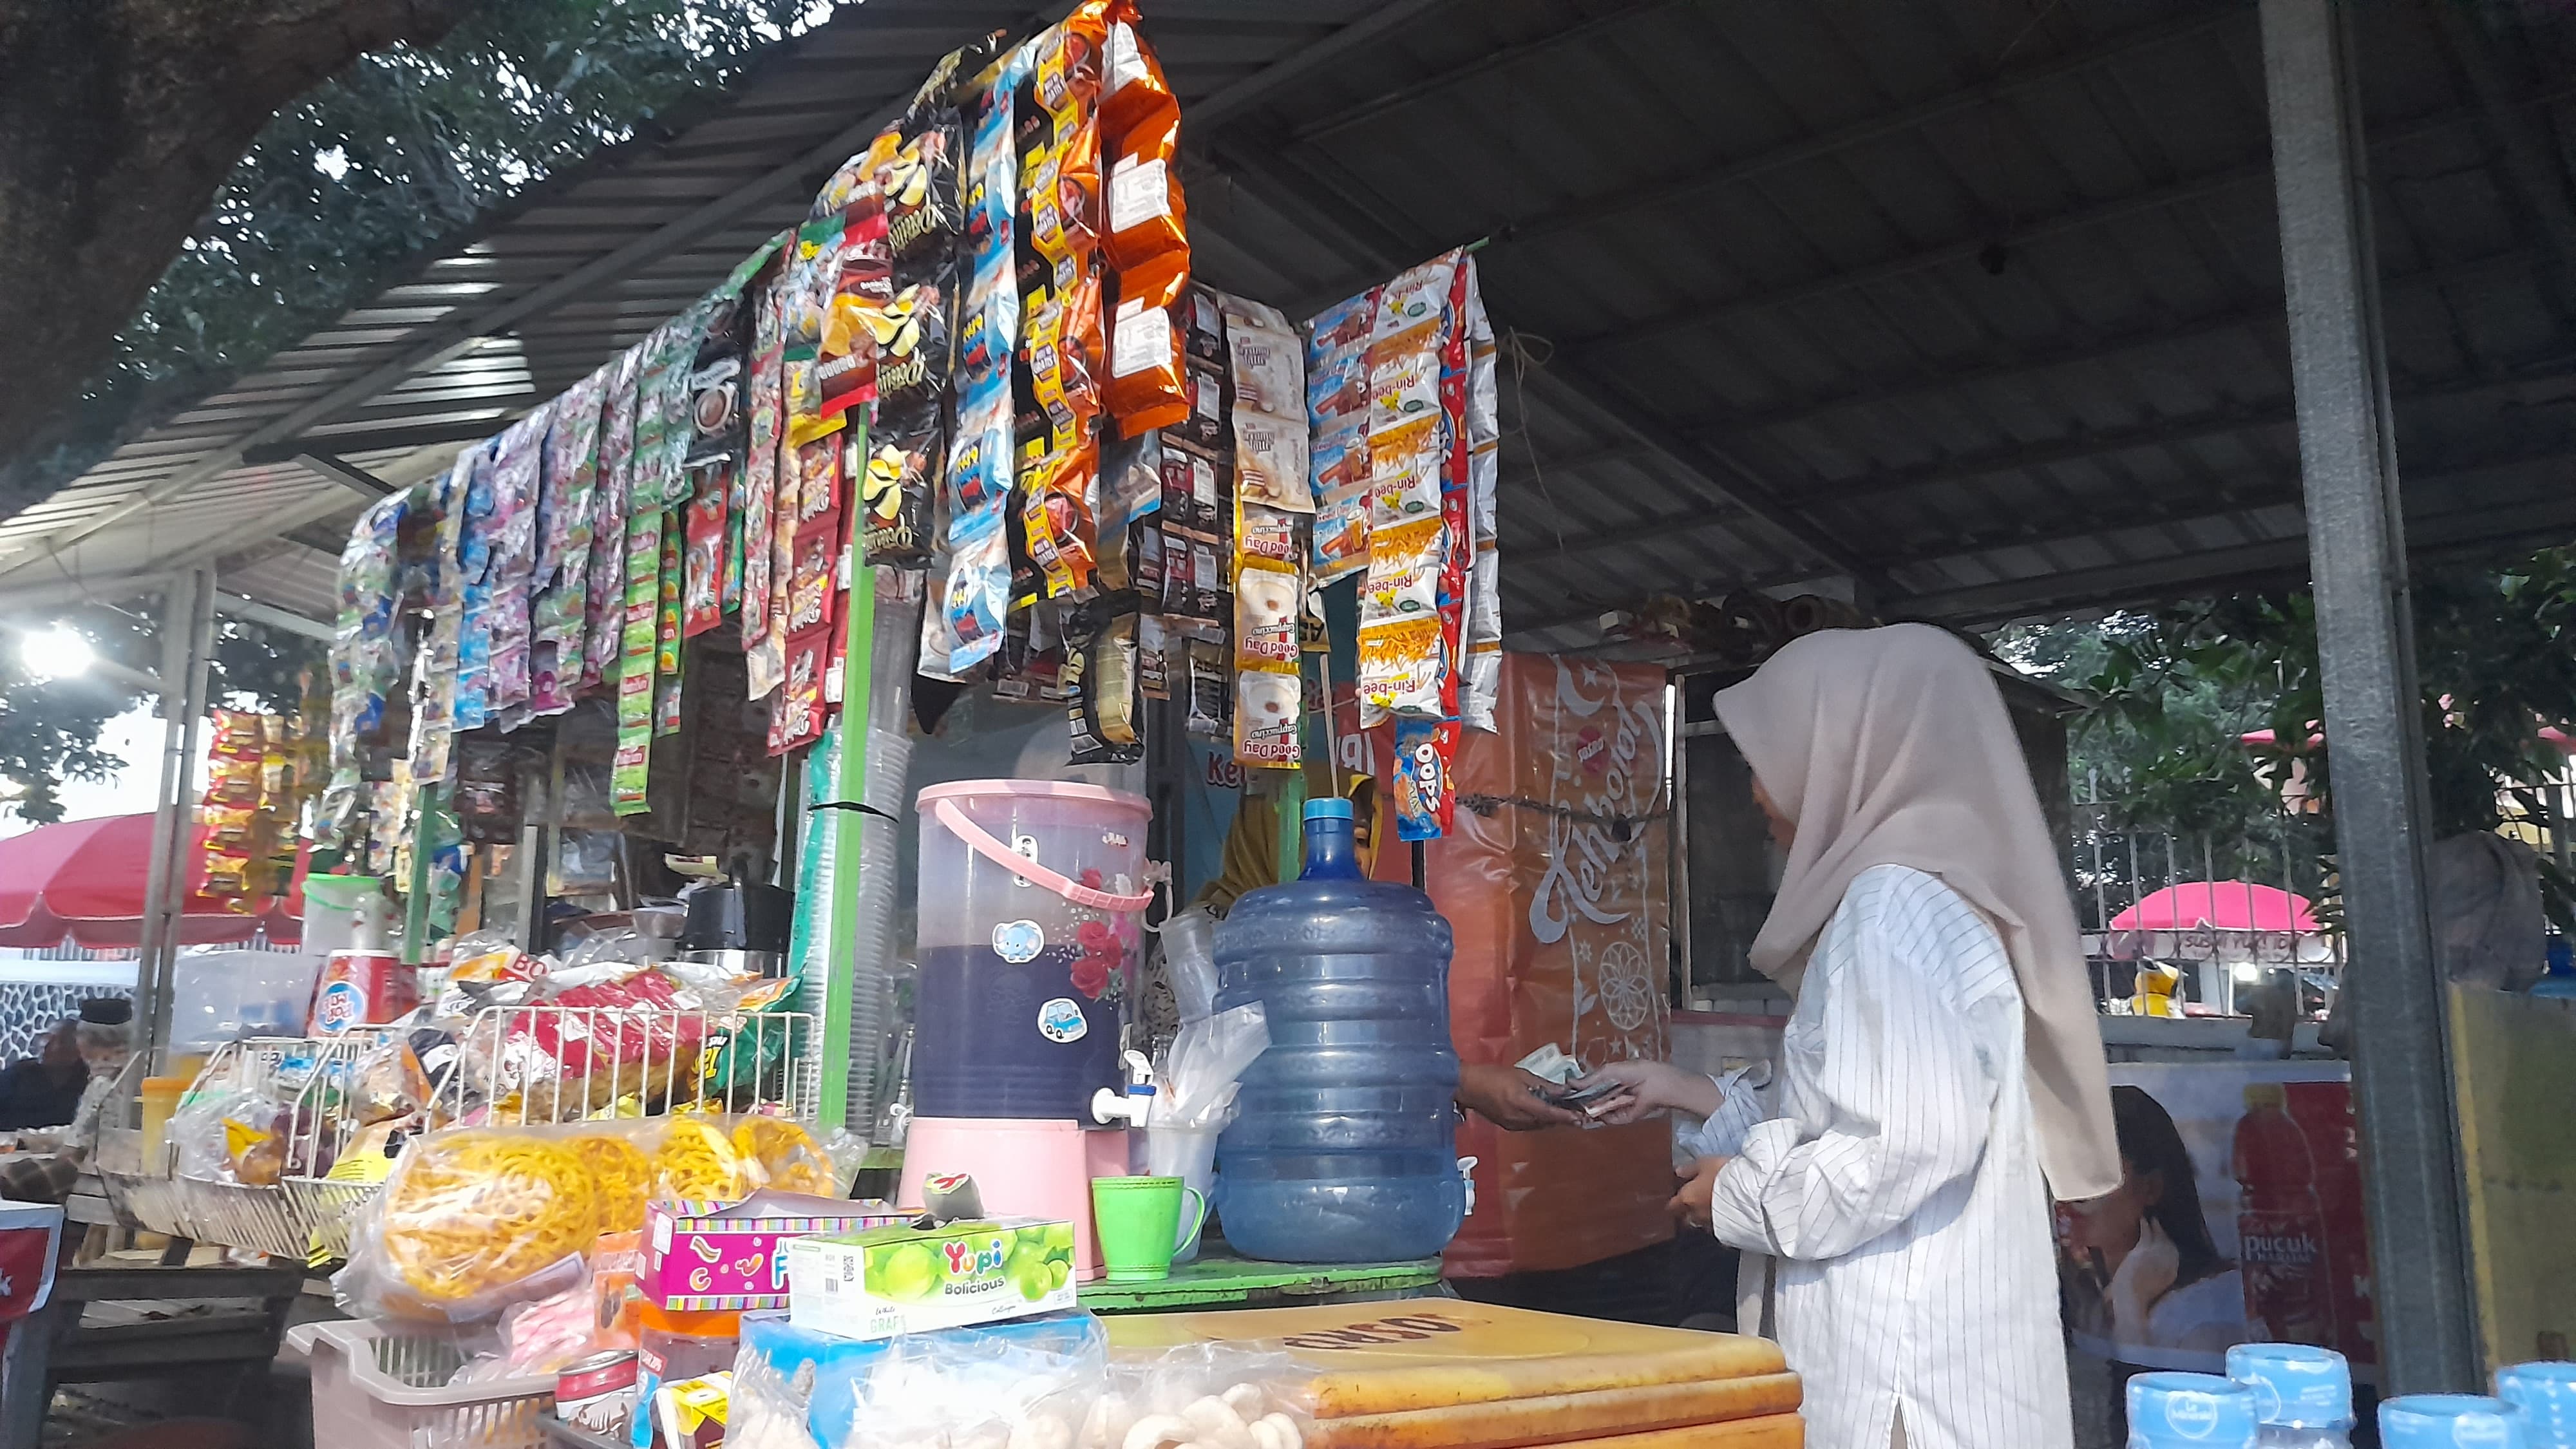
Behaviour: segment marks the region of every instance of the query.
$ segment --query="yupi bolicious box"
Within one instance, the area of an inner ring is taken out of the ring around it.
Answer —
[[[994,1322],[1075,1307],[1077,1287],[1072,1270],[1074,1227],[1070,1221],[1029,1218],[987,1218],[932,1227],[886,1226],[850,1234],[800,1237],[786,1245],[791,1322],[797,1327],[861,1340]]]

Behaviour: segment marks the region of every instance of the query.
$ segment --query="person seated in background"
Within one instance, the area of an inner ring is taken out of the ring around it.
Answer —
[[[78,1046],[76,1022],[67,1018],[41,1038],[37,1057],[19,1060],[0,1073],[0,1131],[67,1125],[75,1117],[90,1075]]]

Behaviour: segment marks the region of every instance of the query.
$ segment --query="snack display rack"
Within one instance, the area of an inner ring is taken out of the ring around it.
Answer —
[[[488,1085],[491,1099],[482,1120],[488,1124],[518,1126],[604,1116],[660,1117],[713,1096],[727,1112],[764,1112],[812,1123],[819,1108],[819,1081],[808,1050],[818,1026],[812,1014],[788,1011],[732,1012],[641,1007],[537,1004],[484,1007],[460,1036],[460,1049],[471,1068],[441,1079],[431,1114],[439,1121],[463,1120],[478,1104],[473,1098],[477,1087]],[[730,1075],[743,1080],[702,1092],[709,1078]]]
[[[523,1125],[598,1116],[663,1117],[713,1098],[725,1110],[815,1120],[820,1084],[801,1051],[817,1028],[810,1014],[534,1005],[489,1007],[476,1015],[461,1041],[470,1070],[447,1072],[438,1082],[431,1115],[452,1122],[477,1113],[492,1125]],[[98,1173],[113,1205],[140,1228],[304,1262],[346,1258],[352,1224],[382,1184],[326,1175],[363,1126],[351,1110],[353,1067],[377,1042],[372,1032],[341,1038],[255,1038],[224,1045],[211,1056],[186,1095],[190,1102],[216,1091],[249,1091],[283,1103],[283,1166],[274,1183],[217,1181],[178,1172],[176,1138],[166,1140],[158,1161],[145,1162],[140,1132],[114,1128],[103,1134]],[[739,1079],[698,1095],[711,1074],[735,1074]],[[495,1086],[488,1103],[478,1087]]]

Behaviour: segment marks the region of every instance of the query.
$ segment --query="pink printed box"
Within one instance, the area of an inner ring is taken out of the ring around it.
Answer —
[[[661,1201],[648,1204],[645,1237],[645,1262],[639,1285],[644,1297],[663,1309],[676,1311],[749,1310],[786,1307],[789,1302],[784,1244],[795,1238],[819,1234],[846,1234],[911,1220],[882,1201],[859,1201],[782,1193],[761,1193],[737,1204],[712,1201]]]

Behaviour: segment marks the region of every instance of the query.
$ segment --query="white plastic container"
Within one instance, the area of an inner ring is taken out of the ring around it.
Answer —
[[[289,1330],[288,1347],[308,1360],[311,1372],[314,1443],[336,1449],[416,1449],[420,1446],[473,1446],[477,1449],[542,1449],[545,1441],[537,1420],[553,1403],[556,1377],[551,1374],[495,1380],[461,1387],[446,1386],[465,1360],[461,1353],[444,1339],[369,1320],[313,1322]]]

